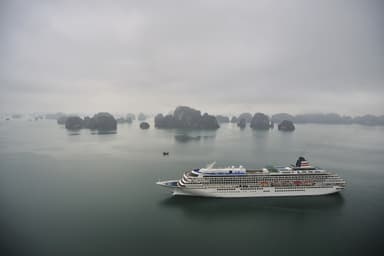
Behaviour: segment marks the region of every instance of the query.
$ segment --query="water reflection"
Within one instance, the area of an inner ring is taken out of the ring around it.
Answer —
[[[81,134],[81,131],[79,130],[70,130],[66,133],[70,136],[76,136]]]
[[[216,137],[213,135],[205,135],[201,136],[201,135],[194,136],[186,134],[179,134],[174,136],[175,141],[182,143],[184,143],[192,141],[197,141],[213,139]]]
[[[337,211],[341,209],[344,203],[344,199],[341,194],[331,195],[311,197],[262,198],[247,198],[229,199],[207,198],[174,196],[166,199],[160,202],[160,207],[171,208],[179,208],[187,215],[199,218],[213,217],[217,218],[224,217],[252,217],[265,215],[269,216],[275,214],[278,216],[282,213],[315,213],[319,212],[323,213],[331,211]]]
[[[180,135],[175,135],[174,137],[176,141],[181,142],[195,141],[199,141],[201,138],[201,136],[190,136],[186,134],[182,134]]]
[[[182,129],[173,129],[168,131],[172,132],[174,134],[173,136],[175,141],[181,143],[185,143],[194,141],[196,142],[208,140],[215,139],[216,135],[216,131],[208,130],[202,130]]]
[[[99,131],[95,130],[90,132],[92,133],[90,134],[95,135],[104,135],[113,134],[117,134],[117,130],[107,131]]]
[[[272,131],[273,130],[268,129],[270,130],[258,130],[252,129],[252,135],[256,138],[263,138],[263,139],[268,137]]]
[[[117,134],[117,130],[107,131],[90,130],[89,134],[90,133],[92,135],[102,135]],[[70,136],[75,136],[80,135],[85,131],[79,130],[67,130],[67,134]]]

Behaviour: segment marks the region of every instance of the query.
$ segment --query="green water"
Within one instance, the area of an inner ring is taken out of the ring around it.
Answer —
[[[233,124],[223,125],[218,131],[200,131],[160,130],[156,129],[140,130],[137,123],[120,125],[116,134],[93,134],[86,130],[76,133],[68,132],[53,121],[28,122],[23,120],[0,122],[0,255],[224,255],[362,255],[379,251],[383,240],[384,216],[384,128],[352,125],[298,125],[294,133],[283,133],[276,130],[264,132],[247,129],[241,131]],[[271,198],[215,199],[172,197],[154,183],[159,179],[179,178],[184,169],[201,167],[215,160],[219,166],[241,164],[248,168],[260,167],[271,164],[289,164],[294,162],[299,155],[305,155],[314,165],[333,170],[347,181],[347,188],[338,195],[301,198]],[[194,138],[190,140],[179,139],[184,133]],[[170,151],[170,157],[163,157],[162,151]]]

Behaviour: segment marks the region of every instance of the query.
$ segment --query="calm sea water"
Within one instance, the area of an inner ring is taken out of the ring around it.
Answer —
[[[67,131],[53,121],[28,122],[24,120],[0,121],[0,221],[1,255],[220,255],[362,255],[366,253],[379,253],[383,238],[384,214],[384,128],[352,125],[298,125],[294,133],[285,133],[275,130],[265,131],[240,130],[233,124],[223,125],[218,131],[191,131],[150,129],[140,130],[137,123],[119,125],[117,134],[94,134],[86,130],[75,133]],[[338,195],[302,198],[273,198],[215,199],[172,197],[154,183],[159,179],[179,178],[183,170],[203,166],[216,160],[218,165],[242,165],[251,168],[274,164],[289,164],[294,162],[299,155],[304,155],[315,165],[335,171],[348,182],[346,190]],[[170,151],[170,157],[162,157],[162,151]],[[192,137],[189,141],[185,135]]]

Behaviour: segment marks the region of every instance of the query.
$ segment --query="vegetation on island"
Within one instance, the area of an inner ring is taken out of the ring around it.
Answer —
[[[246,126],[246,119],[241,119],[237,122],[237,126],[241,128],[242,129],[244,129]]]
[[[66,129],[71,130],[77,130],[85,128],[88,129],[102,131],[113,131],[117,129],[117,121],[114,117],[114,116],[109,113],[105,112],[101,112],[96,114],[91,118],[86,116],[83,120],[81,117],[73,115],[74,116],[63,116],[58,119],[58,123],[61,124],[65,124]]]
[[[140,124],[140,128],[143,129],[149,129],[150,127],[149,123],[145,122],[141,122]]]
[[[278,130],[285,131],[294,131],[295,129],[295,127],[292,121],[288,120],[284,120],[279,124],[278,125]]]
[[[138,121],[143,121],[147,119],[147,116],[145,114],[141,113],[139,113],[137,117]]]
[[[180,106],[175,109],[172,116],[172,114],[165,115],[161,114],[156,115],[155,120],[155,128],[164,128],[197,129],[217,129],[220,127],[215,116],[204,113],[202,116],[201,112],[192,108],[184,106]]]
[[[256,113],[251,120],[250,127],[257,130],[267,130],[271,128],[273,128],[273,126],[270,121],[269,117],[263,113]]]
[[[201,111],[185,106],[179,106],[170,114],[165,115],[161,114],[156,115],[154,119],[154,124],[156,128],[167,129],[167,128],[188,129],[217,129],[220,127],[219,123],[234,123],[243,130],[249,123],[250,128],[257,130],[267,130],[274,127],[274,123],[278,123],[278,130],[283,131],[295,131],[295,124],[304,124],[308,123],[323,124],[356,124],[372,126],[379,125],[384,125],[384,116],[366,115],[353,117],[334,113],[322,114],[324,113],[290,115],[289,113],[279,113],[269,116],[260,112],[253,114],[246,112],[242,113],[238,116],[234,116],[218,115],[214,116],[207,113],[202,114]],[[130,113],[116,119],[110,113],[104,112],[97,113],[92,117],[87,116],[82,118],[78,115],[67,115],[58,111],[58,113],[48,114],[40,118],[57,120],[57,124],[65,125],[66,129],[71,130],[88,129],[102,131],[113,131],[117,129],[117,123],[131,123],[136,119],[141,121],[139,125],[141,129],[148,129],[150,126],[148,122],[143,122],[149,117],[141,112],[137,115]],[[11,117],[17,119],[20,115],[12,114]],[[10,118],[4,120],[12,120]]]
[[[216,119],[218,123],[229,123],[230,121],[229,117],[228,116],[220,115],[216,115]]]
[[[238,117],[237,119],[239,123],[241,119],[243,119],[247,122],[245,123],[250,123],[253,117],[251,113],[245,112],[246,113],[241,113]]]
[[[286,113],[280,113],[272,115],[271,120],[278,123],[282,122],[284,120],[288,120],[294,123],[307,123],[330,124],[352,124],[371,125],[369,126],[378,125],[384,125],[384,115],[379,116],[371,115],[366,115],[353,117],[345,115],[341,115],[334,113],[314,113],[293,115]]]

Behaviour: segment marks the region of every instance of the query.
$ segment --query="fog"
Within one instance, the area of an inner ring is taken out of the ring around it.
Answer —
[[[244,111],[272,113],[281,112],[299,113],[318,112],[336,112],[342,114],[358,115],[367,113],[384,114],[384,6],[383,1],[223,1],[40,1],[4,1],[0,1],[0,112],[32,112],[36,111],[93,112],[101,111],[120,112],[166,112],[180,105],[186,105],[212,113],[236,113]]]

